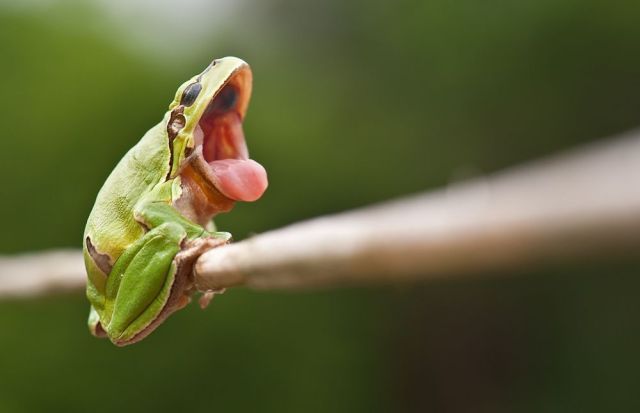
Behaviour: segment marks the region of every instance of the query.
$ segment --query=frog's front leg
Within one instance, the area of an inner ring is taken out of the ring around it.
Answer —
[[[181,226],[186,232],[188,238],[192,239],[200,237],[211,237],[227,241],[231,239],[231,234],[227,232],[210,232],[201,226],[192,222],[179,213],[173,206],[166,202],[162,201],[149,201],[142,203],[135,208],[134,215],[136,219],[148,228],[153,228],[166,222],[173,222]]]

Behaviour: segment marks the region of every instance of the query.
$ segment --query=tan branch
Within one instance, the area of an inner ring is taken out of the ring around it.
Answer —
[[[262,234],[238,243],[208,251],[196,263],[196,279],[201,289],[218,288],[241,284],[260,289],[289,288],[307,288],[378,281],[393,283],[406,280],[510,269],[562,259],[572,259],[620,251],[637,252],[640,248],[640,132],[635,132],[624,138],[591,146],[585,149],[438,191],[341,214],[319,218]]]
[[[29,297],[49,294],[53,292],[76,291],[84,288],[86,276],[81,252],[77,250],[58,250],[36,253],[30,253],[6,257],[0,257],[0,298],[21,297]]]
[[[201,290],[215,289],[243,284],[256,289],[305,288],[376,282],[394,283],[403,281],[464,274],[481,274],[489,271],[515,269],[546,262],[620,253],[636,253],[640,247],[640,132],[634,132],[623,138],[591,146],[578,151],[429,193],[340,214],[318,218],[262,234],[240,242],[208,251],[199,258],[195,270],[196,283]],[[83,289],[85,278],[80,251],[55,251],[0,258],[0,297],[29,296],[64,290]]]

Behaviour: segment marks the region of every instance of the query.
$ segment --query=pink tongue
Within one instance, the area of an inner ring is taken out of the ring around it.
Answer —
[[[250,159],[223,159],[209,162],[210,167],[216,181],[215,186],[221,193],[232,200],[249,202],[254,201],[261,197],[268,185],[267,177],[265,169],[258,163]]]

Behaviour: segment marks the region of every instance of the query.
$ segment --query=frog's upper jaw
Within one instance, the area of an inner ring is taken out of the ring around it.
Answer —
[[[183,112],[195,122],[191,126],[191,137],[194,148],[190,154],[180,166],[179,173],[183,181],[183,194],[179,204],[190,206],[192,216],[194,211],[198,222],[206,221],[219,212],[225,212],[231,209],[235,201],[251,202],[260,198],[268,186],[266,171],[260,164],[250,159],[242,126],[251,91],[251,72],[248,66],[243,62],[233,68],[223,84],[219,86],[211,98],[199,99],[193,104],[194,109],[190,111],[188,107]],[[211,88],[211,82],[215,82],[216,65],[210,67],[194,82],[184,88],[180,100],[189,102],[198,82],[202,83],[202,95],[205,90]],[[220,60],[219,66],[227,63],[225,59]]]

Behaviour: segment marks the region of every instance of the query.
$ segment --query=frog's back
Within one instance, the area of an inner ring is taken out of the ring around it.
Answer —
[[[85,240],[89,237],[92,245],[97,247],[97,252],[109,255],[114,261],[124,249],[143,234],[143,229],[135,220],[133,216],[133,209],[138,200],[159,183],[164,181],[169,171],[170,153],[166,131],[161,122],[146,133],[143,137],[121,160],[107,179],[98,194],[93,208],[89,216],[84,236]]]

